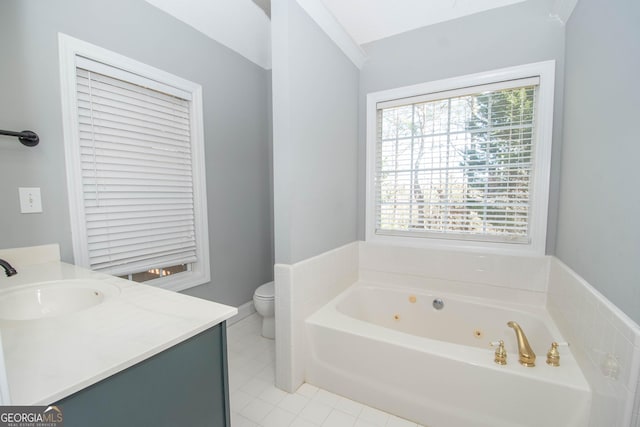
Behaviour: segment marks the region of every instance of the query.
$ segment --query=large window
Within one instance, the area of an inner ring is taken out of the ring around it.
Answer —
[[[187,288],[209,281],[206,200],[204,182],[201,88],[197,85],[83,42],[61,35],[60,43],[67,170],[75,259],[76,264],[136,281],[176,290]]]
[[[452,247],[456,246],[490,248],[503,251],[524,250],[541,253],[544,249],[546,225],[551,122],[553,97],[553,63],[541,63],[377,93],[369,95],[368,175],[369,181],[368,237],[374,240],[400,240]]]

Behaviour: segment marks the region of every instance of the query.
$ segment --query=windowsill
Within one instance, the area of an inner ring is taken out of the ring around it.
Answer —
[[[186,272],[142,282],[141,284],[147,285],[171,291],[178,292],[210,282],[210,274],[204,272],[193,271],[189,272]]]
[[[463,240],[447,238],[419,237],[414,237],[387,235],[376,234],[372,232],[368,232],[366,237],[366,241],[378,244],[385,244],[395,246],[404,246],[429,249],[479,253],[501,255],[524,256],[540,256],[545,255],[545,247],[536,247],[532,244],[514,243],[492,242],[472,240]]]

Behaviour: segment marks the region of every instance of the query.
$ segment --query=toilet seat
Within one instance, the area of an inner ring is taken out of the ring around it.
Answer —
[[[275,286],[273,281],[264,284],[260,286],[255,290],[254,295],[254,299],[265,300],[275,300]]]

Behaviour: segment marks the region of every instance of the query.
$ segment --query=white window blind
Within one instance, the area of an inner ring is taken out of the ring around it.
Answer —
[[[534,158],[536,103],[538,79],[527,78],[498,84],[460,89],[401,100],[380,102],[377,106],[377,137],[375,175],[375,196],[376,234],[403,235],[523,243],[530,243],[530,215]]]
[[[78,118],[82,188],[89,263],[90,268],[116,275],[129,274],[159,267],[197,262],[194,214],[194,192],[192,170],[192,149],[190,133],[190,101],[166,92],[153,80],[147,86],[137,74],[125,82],[126,72],[120,70],[112,76],[96,72],[95,68],[108,71],[101,63],[92,68],[90,61],[82,60],[76,69]]]

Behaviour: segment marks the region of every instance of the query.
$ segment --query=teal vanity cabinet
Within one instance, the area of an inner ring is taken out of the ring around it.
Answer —
[[[230,427],[226,337],[226,321],[207,330],[135,365],[55,403],[63,408],[64,427]]]

